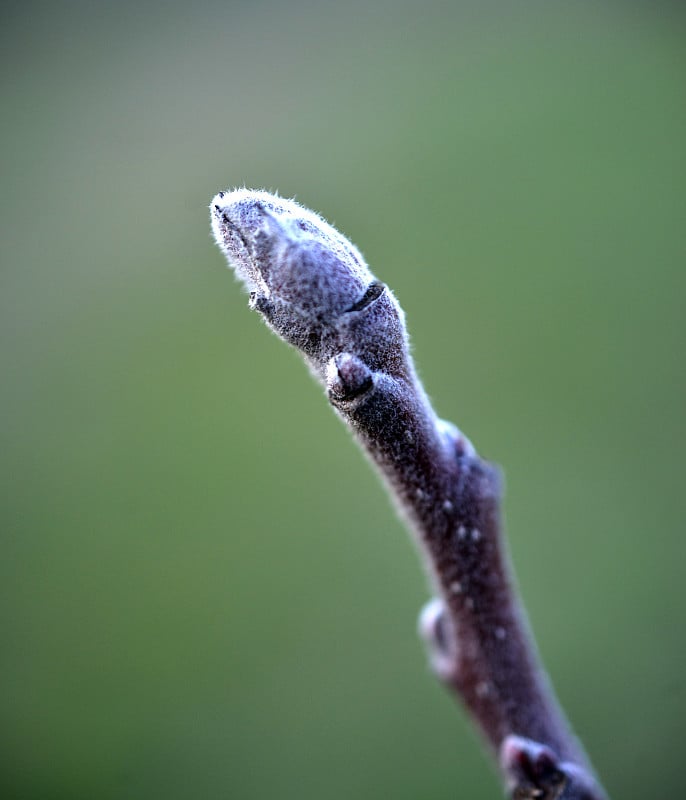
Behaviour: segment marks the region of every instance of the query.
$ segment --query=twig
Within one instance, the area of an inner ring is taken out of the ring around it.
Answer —
[[[270,328],[302,353],[316,377],[324,384],[331,405],[354,432],[398,500],[422,546],[437,597],[422,612],[420,629],[429,646],[432,665],[439,678],[462,699],[498,759],[506,788],[513,799],[606,800],[606,796],[557,703],[535,649],[510,574],[508,557],[500,533],[498,469],[479,458],[470,441],[454,426],[437,418],[417,377],[408,349],[403,311],[388,288],[374,278],[355,246],[317,215],[291,201],[263,192],[239,190],[216,195],[211,206],[212,226],[217,243],[250,292],[250,307],[260,312]]]

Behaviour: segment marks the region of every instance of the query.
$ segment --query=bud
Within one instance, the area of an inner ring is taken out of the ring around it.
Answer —
[[[303,352],[323,382],[327,380],[327,363],[336,355],[344,352],[361,361],[365,370],[403,369],[408,361],[403,315],[396,300],[384,285],[375,279],[355,246],[319,216],[295,202],[267,193],[243,189],[216,194],[211,205],[212,229],[216,240],[231,266],[250,292],[250,307],[259,312],[276,333]]]

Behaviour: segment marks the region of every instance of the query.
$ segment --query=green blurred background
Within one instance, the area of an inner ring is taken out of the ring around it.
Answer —
[[[429,593],[415,552],[378,481],[297,357],[260,324],[210,238],[207,204],[216,190],[244,184],[295,196],[348,233],[405,306],[420,371],[440,414],[457,422],[507,474],[506,510],[511,550],[539,643],[561,699],[614,798],[675,797],[683,790],[681,738],[686,711],[683,575],[686,239],[686,18],[679,4],[652,3],[352,2],[4,3],[1,29],[0,357],[2,361],[0,621],[0,796],[17,800],[237,798],[496,798],[502,790],[468,720],[432,678],[415,631],[416,615]]]

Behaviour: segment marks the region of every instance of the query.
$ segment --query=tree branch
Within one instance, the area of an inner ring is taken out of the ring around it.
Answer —
[[[500,482],[497,468],[481,459],[468,439],[454,426],[437,418],[417,377],[409,352],[403,312],[392,293],[374,278],[356,247],[318,216],[295,203],[264,192],[239,190],[216,195],[211,206],[212,227],[217,243],[250,292],[250,305],[280,337],[299,349],[327,393],[329,401],[371,457],[407,517],[420,542],[437,597],[422,611],[420,629],[429,646],[432,666],[440,679],[462,699],[497,758],[508,793],[519,800],[606,800],[606,796],[557,703],[535,649],[511,576],[508,557],[500,532]]]

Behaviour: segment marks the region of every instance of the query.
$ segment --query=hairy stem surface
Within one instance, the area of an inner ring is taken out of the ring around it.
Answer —
[[[263,192],[239,190],[216,195],[211,206],[212,229],[219,247],[250,292],[250,305],[281,338],[298,348],[327,393],[329,401],[371,457],[393,494],[397,497],[423,549],[436,597],[422,612],[420,630],[427,641],[435,674],[463,701],[497,758],[510,797],[546,800],[605,800],[606,796],[557,703],[539,659],[510,575],[509,559],[501,535],[499,470],[481,459],[473,446],[456,427],[437,418],[417,377],[409,353],[403,311],[388,288],[374,278],[356,247],[317,215],[291,201]]]

